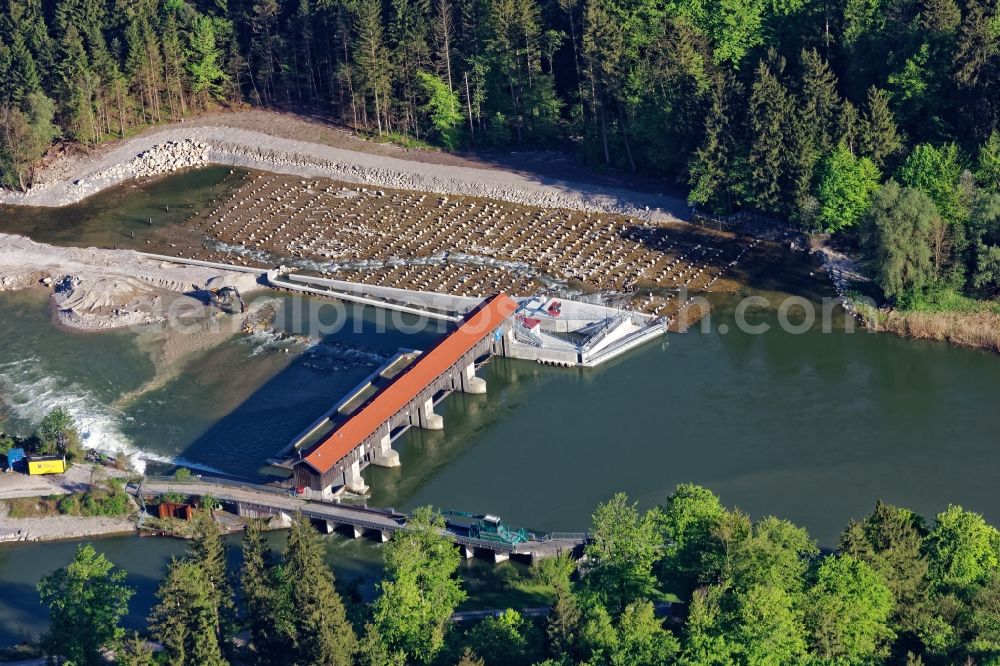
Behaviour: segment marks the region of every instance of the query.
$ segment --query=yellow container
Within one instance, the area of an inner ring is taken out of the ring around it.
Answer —
[[[47,456],[44,457],[30,457],[27,459],[28,471],[30,475],[55,474],[64,473],[66,469],[65,457]]]

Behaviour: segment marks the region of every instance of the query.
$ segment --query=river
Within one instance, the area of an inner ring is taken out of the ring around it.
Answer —
[[[507,522],[539,531],[585,529],[594,505],[620,489],[647,507],[663,501],[679,482],[702,483],[755,518],[771,514],[805,525],[822,546],[832,546],[848,520],[865,515],[880,498],[931,516],[953,502],[1000,522],[995,396],[1000,395],[1000,357],[989,353],[862,332],[845,333],[843,317],[835,317],[834,332],[823,332],[819,324],[796,336],[779,330],[775,308],[753,308],[750,322],[773,325],[767,333],[753,336],[736,327],[736,297],[719,297],[707,331],[670,336],[595,370],[562,369],[496,358],[482,371],[490,390],[486,396],[452,395],[440,407],[446,426],[441,432],[411,431],[400,444],[401,468],[366,470],[373,504],[406,508],[422,505],[499,513]],[[168,383],[121,405],[119,399],[155,374],[140,333],[76,334],[52,327],[44,293],[0,294],[0,420],[0,427],[27,430],[50,405],[71,404],[93,439],[122,442],[145,453],[151,462],[180,460],[203,469],[244,476],[258,473],[261,463],[398,347],[420,348],[436,336],[434,331],[407,332],[405,321],[380,333],[372,310],[349,320],[345,329],[324,335],[301,324],[310,319],[281,298],[280,329],[301,334],[286,338],[237,335],[188,364]],[[68,561],[74,544],[10,545],[0,548],[0,584],[13,593],[0,595],[0,644],[37,624],[39,610],[30,588],[41,574]],[[129,191],[102,194],[52,218],[76,220],[81,236],[105,246],[119,223],[96,211],[130,210],[128,220],[147,209],[111,208],[103,197],[138,198],[164,204],[175,190],[199,189],[204,197],[225,188],[229,171],[208,170],[164,180]],[[115,562],[132,571],[141,594],[134,607],[144,609],[165,560],[184,546],[169,540],[117,538],[97,542]],[[330,538],[332,563],[369,581],[379,564],[376,545]],[[746,291],[778,303],[792,289],[815,300],[833,290],[820,279],[799,281],[805,266],[784,284],[780,278]],[[35,211],[11,223],[9,208],[0,231],[18,228],[48,242],[73,243],[72,234],[56,238]],[[330,306],[307,300],[306,310]]]

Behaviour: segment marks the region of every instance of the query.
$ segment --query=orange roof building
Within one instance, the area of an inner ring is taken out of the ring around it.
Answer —
[[[324,478],[324,487],[331,471],[353,451],[384,429],[397,414],[407,408],[442,376],[453,370],[455,365],[487,339],[518,309],[517,303],[501,292],[485,300],[465,316],[456,329],[445,335],[416,359],[411,365],[370,398],[327,436],[307,452],[296,464],[296,469],[306,465],[313,472],[308,476]]]

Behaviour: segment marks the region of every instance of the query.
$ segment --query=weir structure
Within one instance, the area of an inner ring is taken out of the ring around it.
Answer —
[[[307,488],[325,498],[332,497],[338,488],[363,495],[369,490],[360,472],[370,464],[391,467],[399,466],[399,457],[391,442],[410,426],[436,430],[443,428],[443,418],[434,412],[435,403],[452,391],[486,393],[486,382],[475,375],[477,361],[492,354],[504,354],[512,336],[512,317],[520,306],[506,294],[500,293],[486,299],[460,319],[456,327],[419,355],[406,367],[370,396],[345,419],[335,423],[332,430],[315,444],[298,451],[298,458],[291,463],[296,486],[303,489]]]

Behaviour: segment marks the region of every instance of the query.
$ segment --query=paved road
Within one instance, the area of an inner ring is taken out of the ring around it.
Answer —
[[[30,475],[19,472],[0,472],[0,499],[8,499],[26,497],[46,497],[52,495],[64,495],[88,490],[94,475],[94,465],[88,463],[71,466],[64,474],[38,475]],[[102,472],[106,468],[97,468]]]

